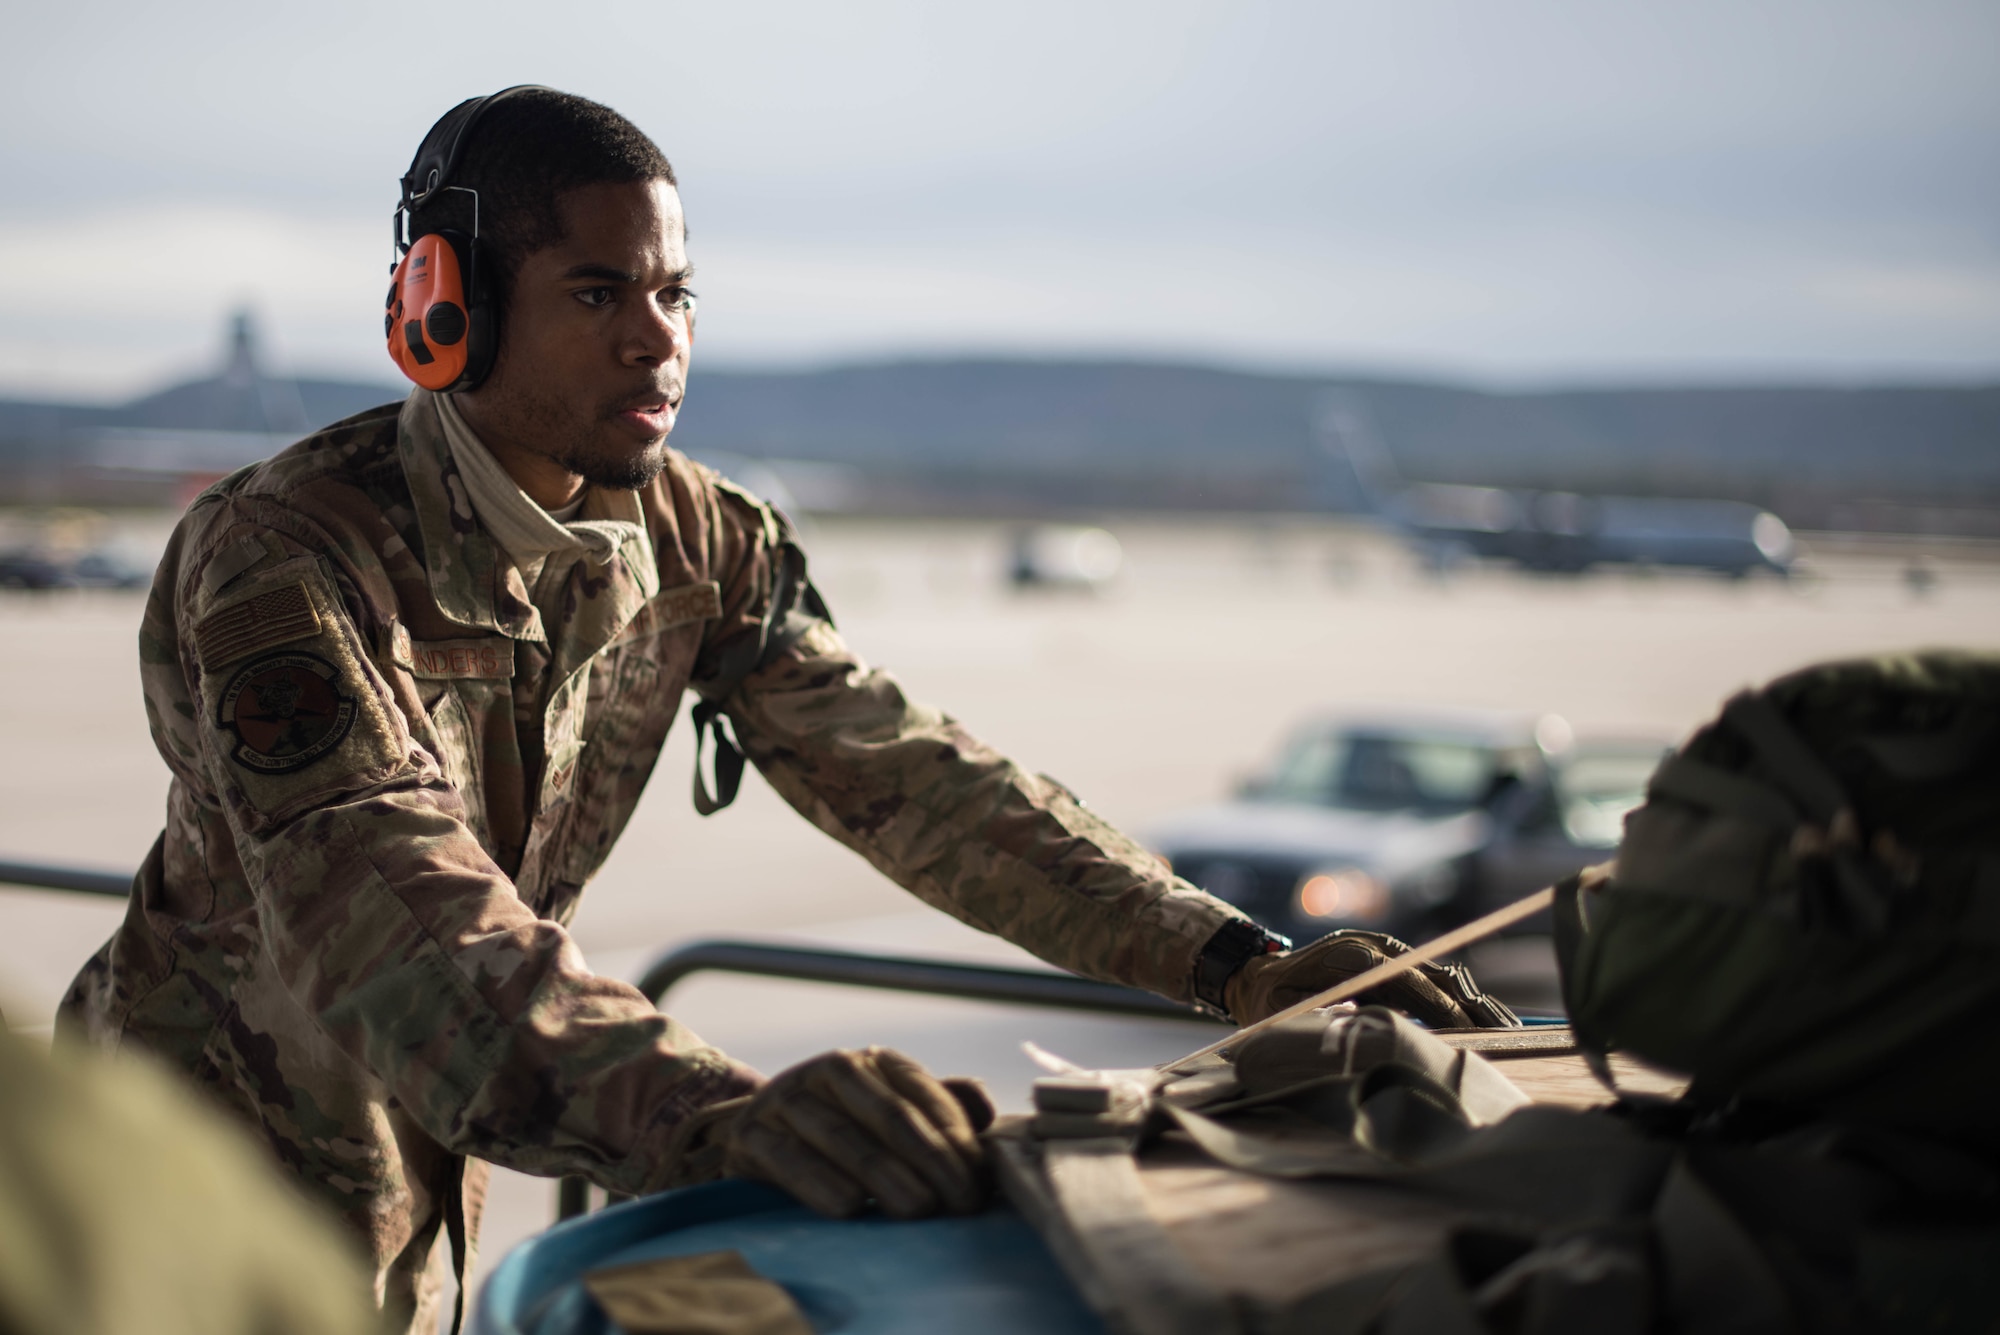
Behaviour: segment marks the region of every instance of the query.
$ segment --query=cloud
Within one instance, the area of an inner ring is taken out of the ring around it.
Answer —
[[[0,385],[18,395],[78,394],[113,399],[154,387],[166,377],[213,363],[225,311],[248,304],[263,313],[267,343],[284,364],[387,375],[390,367],[381,352],[380,309],[387,283],[388,227],[380,219],[291,216],[274,210],[164,203],[93,211],[71,219],[0,219]],[[370,367],[364,349],[381,359]]]
[[[703,299],[700,356],[734,362],[851,360],[870,356],[979,350],[1031,355],[1149,353],[1227,363],[1441,370],[1504,383],[1566,378],[1732,379],[1765,376],[1979,375],[2000,363],[2000,264],[1849,267],[1843,254],[1804,247],[1779,228],[1719,246],[1678,222],[1525,217],[1450,237],[1401,238],[1378,228],[1233,233],[1192,242],[1169,228],[1151,236],[1082,231],[970,235],[821,249],[766,239],[696,241]]]
[[[425,125],[456,97],[527,79],[573,88],[614,104],[659,138],[680,169],[703,275],[703,355],[744,362],[958,351],[1148,352],[1236,361],[1426,365],[1496,377],[2000,373],[2000,181],[1991,174],[2000,92],[1990,68],[2000,17],[1990,0],[1699,0],[1648,6],[1546,1],[1023,3],[1001,9],[871,0],[835,7],[780,0],[754,7],[494,0],[480,20],[375,2],[293,7],[207,0],[166,8],[124,0],[80,0],[24,13],[0,54],[0,170],[14,187],[0,213],[0,382],[129,388],[208,355],[221,311],[253,296],[294,363],[383,375],[376,322],[393,183]],[[397,52],[448,47],[448,74],[413,81]],[[93,96],[74,98],[79,50],[90,51]]]
[[[1917,263],[1899,267],[1867,266],[1837,268],[1815,276],[1809,287],[1828,307],[1869,321],[1920,322],[1941,330],[1977,329],[1990,335],[2000,308],[2000,266],[1976,269]]]

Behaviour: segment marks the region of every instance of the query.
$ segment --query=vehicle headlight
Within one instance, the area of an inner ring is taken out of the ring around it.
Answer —
[[[1768,512],[1760,512],[1753,521],[1751,531],[1753,544],[1772,564],[1781,566],[1790,561],[1796,553],[1796,546],[1789,527],[1777,516]]]
[[[1357,867],[1345,867],[1310,874],[1300,881],[1295,896],[1298,909],[1304,916],[1314,918],[1336,918],[1367,922],[1377,921],[1387,917],[1391,905],[1388,886],[1371,874]]]

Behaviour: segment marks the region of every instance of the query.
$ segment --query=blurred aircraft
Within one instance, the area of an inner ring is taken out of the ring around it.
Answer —
[[[1432,568],[1443,570],[1477,559],[1502,560],[1536,571],[1578,573],[1600,564],[1691,567],[1716,571],[1738,578],[1760,570],[1789,575],[1797,551],[1789,528],[1776,514],[1740,501],[1621,496],[1406,481],[1356,403],[1337,395],[1324,402],[1318,421],[1320,449],[1359,509],[1403,535]]]

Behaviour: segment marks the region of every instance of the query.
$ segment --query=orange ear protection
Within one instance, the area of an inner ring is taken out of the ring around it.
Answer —
[[[491,366],[490,347],[480,347],[476,374],[471,335],[474,299],[469,297],[454,238],[443,232],[423,236],[410,246],[397,266],[388,299],[385,327],[390,355],[412,382],[434,391],[472,388]],[[476,305],[486,315],[484,301]],[[479,341],[490,346],[490,336]]]
[[[500,100],[536,85],[519,85],[485,97],[466,100],[445,114],[428,132],[401,183],[401,196],[391,222],[397,258],[385,306],[385,335],[390,356],[411,381],[432,391],[473,390],[490,373],[497,351],[496,311],[481,251],[478,192],[452,183],[466,140],[482,113]],[[472,196],[473,231],[469,234],[439,229],[410,240],[408,233],[411,211],[442,191],[457,191]]]

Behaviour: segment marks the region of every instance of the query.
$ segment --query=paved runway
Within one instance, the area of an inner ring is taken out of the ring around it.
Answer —
[[[1441,582],[1416,570],[1396,546],[1363,529],[1318,521],[1260,522],[1112,520],[1127,557],[1122,576],[1104,595],[1016,594],[1002,585],[1008,530],[987,522],[822,522],[808,535],[816,575],[851,643],[1028,766],[1054,774],[1117,822],[1131,826],[1216,795],[1265,756],[1290,723],[1313,711],[1371,703],[1482,706],[1561,712],[1579,727],[1683,733],[1739,686],[1823,657],[1931,645],[2000,647],[2000,562],[1986,549],[1931,549],[1935,586],[1921,592],[1904,578],[1907,550],[1819,544],[1812,578],[1795,583],[1628,571],[1564,580],[1475,571]],[[630,831],[585,899],[574,933],[599,970],[632,978],[654,951],[697,936],[753,934],[1008,959],[1013,950],[926,910],[797,817],[755,780],[732,810],[704,821],[689,808],[690,742],[683,732],[671,743]],[[158,830],[166,774],[146,737],[133,653],[139,594],[1,595],[0,611],[0,858],[130,869]],[[828,1046],[892,1042],[940,1068],[986,1075],[1008,1107],[1024,1104],[1029,1067],[1017,1048],[1023,1038],[1089,1063],[1139,1065],[1198,1045],[1211,1030],[1173,1022],[1094,1020],[945,1000],[701,976],[674,992],[671,1007],[705,1036],[770,1071]],[[111,902],[0,888],[0,1001],[15,1028],[44,1029],[61,988],[122,912]],[[550,1217],[552,1185],[502,1174],[483,1250],[490,1259]]]

